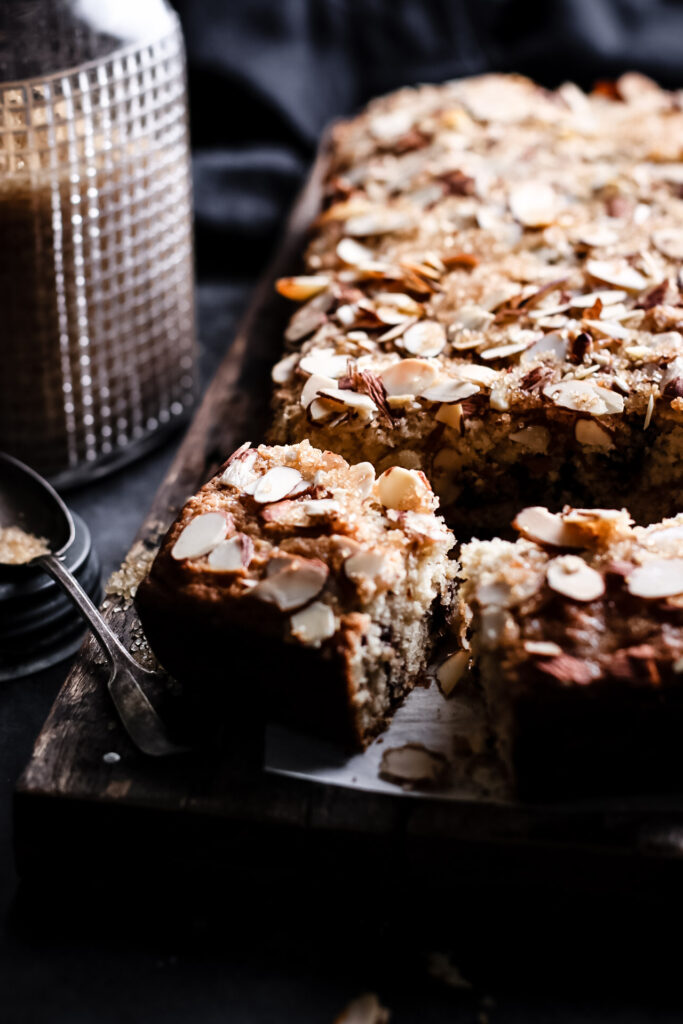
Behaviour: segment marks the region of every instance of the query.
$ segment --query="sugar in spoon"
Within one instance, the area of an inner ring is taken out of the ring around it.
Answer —
[[[112,631],[72,573],[67,569],[62,559],[74,537],[74,523],[68,508],[53,488],[36,472],[15,458],[0,452],[0,526],[16,526],[37,538],[45,538],[49,552],[10,568],[15,572],[37,567],[47,572],[65,592],[88,624],[106,656],[109,664],[108,689],[121,721],[132,741],[144,753],[154,757],[183,752],[186,748],[173,744],[164,725],[142,688],[159,680],[160,676],[143,668],[132,657]]]

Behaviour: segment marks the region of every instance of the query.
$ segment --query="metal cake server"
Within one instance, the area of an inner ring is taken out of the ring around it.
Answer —
[[[106,623],[98,610],[60,558],[74,538],[74,523],[69,510],[57,493],[40,475],[20,461],[0,452],[0,525],[16,525],[37,537],[45,538],[50,549],[50,554],[41,555],[26,563],[4,567],[17,572],[37,567],[46,571],[66,593],[88,624],[107,657],[110,668],[108,689],[121,721],[132,741],[144,753],[153,756],[163,756],[182,752],[187,749],[172,742],[168,736],[167,729],[142,688],[160,679],[158,674],[145,669],[135,661]]]

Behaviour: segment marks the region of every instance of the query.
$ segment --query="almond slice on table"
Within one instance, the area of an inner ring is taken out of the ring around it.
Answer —
[[[294,467],[276,466],[268,470],[260,479],[254,490],[253,495],[254,500],[259,503],[277,502],[286,497],[302,480],[302,474]]]
[[[226,537],[228,530],[228,523],[224,514],[219,512],[211,512],[198,515],[182,530],[171,551],[171,556],[177,560],[200,557],[207,554]]]
[[[290,300],[303,301],[313,297],[328,287],[331,279],[325,275],[302,275],[298,276],[280,278],[276,283],[277,292]]]
[[[546,569],[546,576],[549,587],[562,595],[581,602],[589,602],[595,600],[603,595],[605,591],[605,584],[602,575],[590,566],[577,555],[565,555],[554,559],[549,562]]]
[[[336,628],[336,621],[332,609],[326,604],[318,600],[291,616],[290,624],[292,634],[303,643],[312,646],[318,646],[325,640],[334,635]]]
[[[540,544],[564,548],[581,548],[583,545],[575,529],[567,525],[559,514],[552,513],[546,508],[537,506],[524,508],[512,522],[512,526],[526,538]]]
[[[379,373],[388,396],[409,395],[417,395],[422,391],[436,383],[439,377],[439,371],[435,365],[420,359],[413,359],[407,358],[393,364]]]
[[[283,612],[291,611],[306,604],[318,595],[325,585],[329,572],[328,566],[321,562],[302,558],[293,558],[288,560],[276,571],[264,578],[249,592],[249,596],[274,604]]]
[[[228,539],[218,543],[209,554],[208,565],[212,570],[222,572],[234,572],[241,571],[249,566],[254,552],[253,542],[248,535],[239,533]]]
[[[437,668],[435,673],[439,686],[444,697],[448,697],[464,675],[468,667],[469,661],[469,653],[461,650],[454,653],[444,660]]]
[[[626,585],[628,590],[632,595],[648,599],[656,599],[683,594],[683,559],[679,558],[649,561],[633,570],[626,578]]]
[[[446,345],[446,335],[443,326],[436,321],[422,320],[409,327],[403,334],[401,338],[401,346],[413,355],[428,358],[438,355]]]

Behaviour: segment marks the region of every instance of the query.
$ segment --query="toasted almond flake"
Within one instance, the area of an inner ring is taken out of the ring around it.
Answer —
[[[605,247],[613,245],[618,241],[619,237],[616,231],[605,224],[595,224],[591,225],[586,225],[579,229],[576,236],[580,243],[589,247]]]
[[[485,387],[489,387],[495,383],[501,375],[501,372],[490,367],[473,364],[461,364],[452,366],[454,375],[459,379],[472,382]]]
[[[439,377],[439,371],[435,365],[420,359],[407,358],[391,365],[379,373],[388,396],[403,395],[416,395],[433,385]]]
[[[337,246],[336,251],[338,257],[346,264],[352,266],[356,266],[374,261],[374,255],[371,250],[353,239],[348,237],[341,239]]]
[[[585,265],[586,273],[599,280],[630,292],[639,292],[648,286],[649,280],[623,260],[608,261],[590,260]]]
[[[293,558],[270,575],[268,575],[249,591],[249,595],[265,602],[274,604],[283,612],[291,611],[306,604],[318,595],[325,585],[329,572],[328,567],[322,562],[301,558]]]
[[[481,358],[488,361],[506,358],[523,352],[530,347],[532,343],[529,339],[524,341],[496,346],[484,350],[479,353]]]
[[[363,500],[371,493],[375,480],[375,470],[373,466],[370,462],[363,462],[351,466],[349,472],[350,478],[354,489]]]
[[[322,423],[339,416],[339,407],[335,405],[327,399],[315,398],[308,406],[306,410],[307,416],[311,423]]]
[[[540,425],[531,425],[514,433],[510,434],[510,440],[514,443],[518,444],[533,452],[541,454],[545,453],[548,449],[550,441],[550,434],[547,428]]]
[[[623,351],[625,356],[632,362],[638,362],[647,361],[652,358],[652,350],[646,346],[642,345],[633,345],[631,346],[627,346]]]
[[[569,301],[572,308],[590,308],[594,306],[598,300],[605,306],[615,305],[624,301],[628,296],[627,291],[616,289],[610,290],[601,290],[575,296]]]
[[[549,641],[538,641],[526,640],[523,645],[526,652],[532,655],[543,657],[556,657],[562,654],[562,648],[556,643]]]
[[[439,686],[444,697],[448,697],[466,672],[469,662],[469,654],[465,651],[457,651],[441,663],[436,670],[436,676]]]
[[[209,512],[198,515],[187,524],[178,537],[171,551],[171,556],[177,560],[200,557],[207,554],[226,537],[228,530],[228,522],[222,512]]]
[[[636,568],[626,579],[626,585],[628,590],[632,595],[648,599],[655,599],[678,595],[683,593],[683,559],[679,558],[650,561]]]
[[[329,400],[340,406],[354,410],[356,412],[366,414],[370,416],[377,412],[377,404],[367,395],[359,394],[351,390],[338,388],[322,388],[320,391],[320,396]]]
[[[299,276],[280,278],[276,283],[277,291],[286,298],[297,301],[303,301],[311,298],[326,289],[332,280],[327,275],[303,275]]]
[[[337,354],[334,349],[322,349],[312,351],[307,355],[300,358],[299,369],[308,374],[335,380],[342,376],[346,373],[350,356],[343,354]]]
[[[511,525],[526,538],[541,544],[557,547],[580,548],[583,544],[575,531],[565,523],[560,515],[552,513],[545,507],[527,507],[518,514]]]
[[[226,572],[237,572],[247,568],[253,555],[253,542],[243,534],[237,534],[221,542],[209,553],[208,564],[213,571]]]
[[[683,260],[683,229],[676,227],[666,228],[653,232],[652,237],[652,242],[662,255],[672,260]]]
[[[336,311],[335,315],[337,319],[342,326],[349,327],[353,325],[356,321],[358,309],[357,306],[350,304],[339,305]]]
[[[585,319],[581,322],[600,337],[613,338],[619,340],[625,340],[629,338],[629,331],[616,321]]]
[[[330,388],[337,389],[337,381],[324,375],[312,374],[306,382],[302,390],[300,399],[301,403],[304,407],[308,407],[319,394],[322,389]]]
[[[291,318],[285,333],[285,339],[289,342],[295,343],[312,334],[327,321],[326,312],[316,306],[317,299],[314,299],[297,310]]]
[[[462,306],[454,313],[454,323],[459,325],[463,329],[480,331],[483,330],[492,323],[495,318],[495,315],[478,306]]]
[[[253,468],[257,458],[257,451],[244,449],[244,453],[235,453],[221,477],[221,483],[231,486],[244,493],[252,493],[259,479]]]
[[[647,430],[651,422],[654,409],[654,395],[651,393],[649,397],[648,402],[646,413],[643,425],[643,429]]]
[[[384,507],[406,511],[411,510],[418,511],[423,509],[425,504],[434,505],[434,500],[432,491],[423,473],[415,470],[408,470],[398,466],[393,466],[383,472],[376,482],[376,487],[379,500]]]
[[[344,570],[347,576],[353,580],[374,580],[381,577],[386,565],[386,558],[381,552],[375,552],[361,551],[348,558],[344,564]]]
[[[546,576],[548,584],[553,590],[571,599],[583,602],[589,602],[597,599],[605,593],[605,584],[602,575],[590,566],[582,559],[575,555],[565,555],[554,559],[549,562],[546,569]]]
[[[606,449],[613,446],[612,438],[610,433],[598,423],[591,419],[578,419],[575,425],[575,438],[581,444],[587,446],[593,446]]]
[[[283,358],[273,366],[271,373],[271,378],[274,383],[281,384],[289,382],[293,376],[293,372],[299,360],[299,353],[291,353]]]
[[[305,644],[317,647],[325,640],[333,636],[336,630],[336,623],[335,616],[330,606],[318,600],[291,616],[290,625],[292,635]]]
[[[374,302],[379,306],[392,307],[409,316],[420,316],[423,311],[423,306],[409,295],[399,292],[379,292],[374,297]]]
[[[351,217],[346,221],[345,228],[347,235],[362,237],[391,233],[402,230],[409,226],[411,222],[409,217],[404,212],[384,207],[380,207],[373,212]]]
[[[561,362],[567,358],[568,342],[557,333],[550,333],[543,336],[536,341],[523,352],[520,362],[524,363],[528,363],[541,356],[546,356],[551,355]]]
[[[623,412],[624,406],[624,400],[621,395],[600,386],[593,381],[585,380],[569,380],[547,384],[543,390],[544,395],[553,401],[556,405],[576,411],[589,413],[596,416],[601,415],[611,415]]]
[[[264,504],[279,501],[287,496],[302,480],[302,475],[296,468],[284,466],[274,466],[261,477],[253,492],[253,497],[256,502]]]
[[[452,379],[443,379],[435,384],[421,392],[419,396],[427,401],[445,404],[456,404],[480,392],[479,386],[470,381],[460,381]]]
[[[383,342],[395,340],[403,335],[409,327],[418,322],[418,317],[410,317],[378,336],[378,341]],[[346,336],[350,337],[350,334]]]
[[[446,343],[446,335],[443,326],[435,321],[424,320],[418,322],[407,329],[401,339],[401,344],[410,354],[427,358],[438,355],[443,349]]]
[[[546,183],[541,182],[528,181],[515,186],[510,190],[508,203],[514,217],[526,227],[537,228],[546,226],[554,222],[558,213],[558,198],[553,188]]]
[[[457,430],[460,430],[463,418],[462,409],[459,404],[441,404],[435,415],[435,419]]]
[[[341,512],[341,505],[337,500],[330,498],[318,498],[308,500],[301,503],[307,515],[311,517],[327,517]]]

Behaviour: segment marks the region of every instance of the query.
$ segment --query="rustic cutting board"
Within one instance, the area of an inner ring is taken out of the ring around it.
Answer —
[[[349,758],[343,751],[273,726],[247,725],[230,705],[209,716],[221,726],[191,753],[160,761],[140,755],[125,735],[108,696],[98,647],[88,638],[52,709],[16,791],[16,847],[19,868],[25,875],[100,870],[108,858],[120,870],[131,842],[143,843],[149,857],[195,864],[210,858],[233,865],[261,862],[258,852],[277,843],[278,861],[302,870],[321,860],[343,864],[350,850],[370,861],[401,863],[437,850],[440,862],[469,852],[480,865],[526,865],[530,874],[577,862],[577,855],[629,854],[628,861],[683,857],[683,801],[610,802],[546,808],[524,806],[511,799],[500,766],[482,756],[473,757],[459,738],[483,726],[475,693],[459,692],[447,702],[435,686],[415,691],[386,734],[364,754]],[[259,285],[237,335],[215,377],[142,526],[133,549],[133,559],[154,548],[184,502],[241,442],[263,438],[268,418],[270,368],[279,356],[283,326],[291,307],[273,291],[276,277],[296,271],[308,226],[319,208],[326,157],[324,145],[293,212],[278,254]],[[378,775],[383,751],[412,741],[447,755],[450,766],[440,791],[405,790]],[[134,652],[146,653],[131,600],[108,597],[103,614]],[[98,858],[83,858],[80,853],[98,835]],[[611,880],[620,876],[610,867]]]

